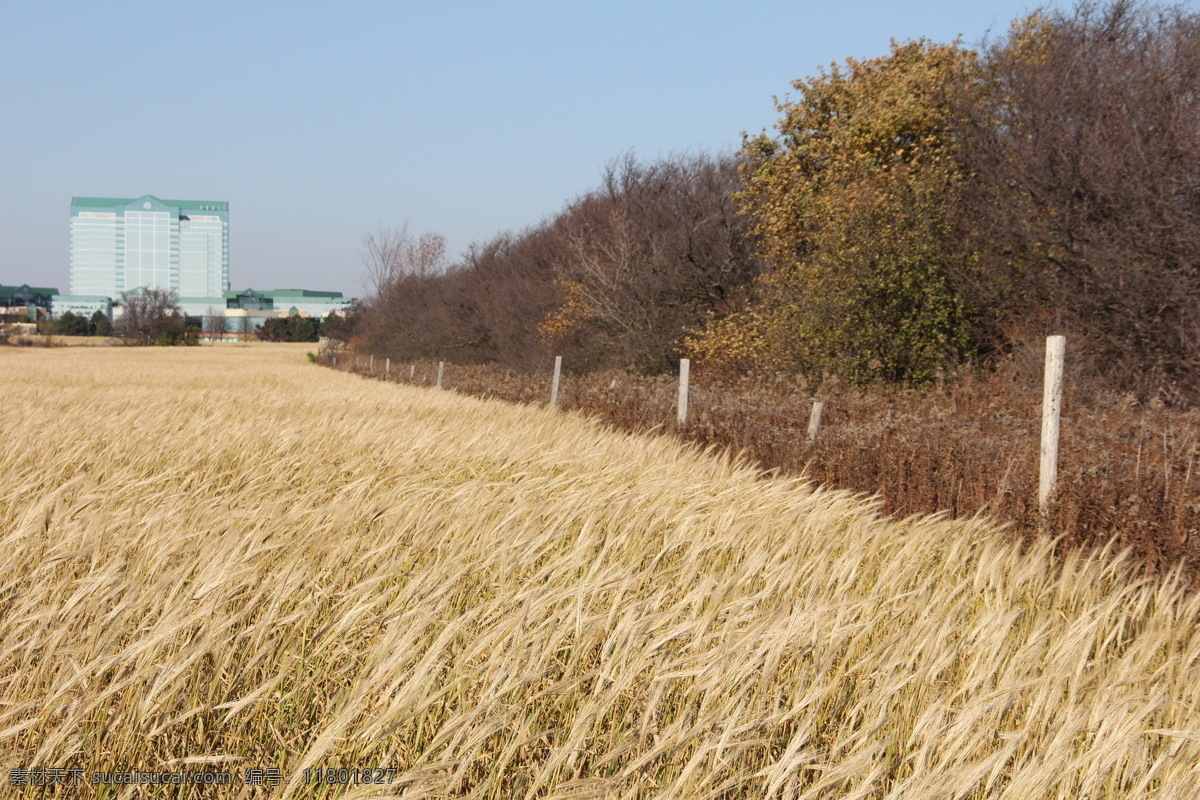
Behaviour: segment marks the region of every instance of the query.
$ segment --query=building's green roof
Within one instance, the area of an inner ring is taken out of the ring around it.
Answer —
[[[22,285],[20,286],[14,285],[12,286],[0,285],[0,294],[8,296],[23,290],[25,294],[32,295],[37,295],[41,294],[50,295],[55,295],[59,294],[58,289],[46,287],[35,287]]]
[[[268,298],[277,298],[281,299],[288,298],[314,298],[345,299],[341,292],[320,291],[297,289],[283,289],[255,291],[251,289],[240,291],[227,291],[223,293],[226,298],[235,298],[247,292],[254,292],[255,295]]]
[[[228,212],[228,201],[218,201],[176,200],[158,198],[153,195],[145,195],[160,201],[166,205],[177,207],[183,210],[214,210]],[[92,207],[107,208],[115,206],[127,205],[141,198],[73,197],[72,202],[72,207]]]
[[[198,201],[176,200],[162,200],[165,204],[179,207],[184,210],[206,210],[228,211],[228,201]]]
[[[276,298],[294,297],[307,298],[324,298],[339,299],[343,297],[342,292],[322,291],[295,289],[277,289],[275,290],[266,290],[262,292],[263,295]]]
[[[80,197],[73,197],[71,205],[81,207],[107,207],[117,205],[127,204],[134,201],[132,199],[110,198]]]

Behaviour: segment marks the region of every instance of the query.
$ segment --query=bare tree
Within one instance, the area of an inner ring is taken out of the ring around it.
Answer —
[[[254,331],[249,316],[234,317],[232,322],[231,331],[237,335],[236,338],[240,341],[244,341],[250,338],[250,334]]]
[[[207,310],[206,318],[207,330],[210,336],[215,340],[223,340],[226,334],[229,330],[229,324],[223,309],[217,309],[211,306]]]
[[[164,338],[172,329],[184,327],[184,321],[175,291],[158,288],[138,289],[120,294],[123,313],[115,326],[115,332],[120,337],[141,345],[150,345]]]
[[[685,329],[700,327],[708,313],[723,310],[735,292],[748,284],[759,271],[746,216],[739,215],[733,197],[739,185],[736,159],[679,155],[641,164],[630,154],[606,164],[600,187],[573,202],[559,218],[560,242],[553,269],[561,287],[567,287],[583,306],[576,344],[591,352],[591,363],[655,370],[669,369]]]
[[[398,229],[381,226],[363,236],[360,256],[366,270],[367,288],[369,295],[376,300],[385,299],[407,277],[425,278],[443,273],[447,268],[445,239],[437,234],[427,233],[416,236],[410,233],[406,221]]]
[[[356,316],[356,333],[366,337],[367,344],[374,352],[401,355],[431,355],[437,344],[448,332],[449,316],[441,311],[448,269],[445,240],[438,234],[427,233],[417,236],[410,233],[407,222],[398,228],[381,227],[364,235],[360,255],[366,271],[367,293]],[[413,313],[417,309],[426,312],[436,309],[433,313]]]

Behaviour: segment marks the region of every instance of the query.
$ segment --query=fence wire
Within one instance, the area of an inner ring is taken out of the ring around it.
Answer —
[[[779,432],[790,432],[807,431],[807,423],[802,427],[780,427],[753,418],[742,413],[738,410],[722,404],[708,398],[721,396],[707,392],[702,392],[699,399],[710,408],[719,408],[749,423]],[[775,413],[774,416],[798,422],[795,418]],[[771,413],[761,409],[753,409],[760,412]]]
[[[803,420],[766,409],[756,407],[738,398],[731,398],[725,395],[696,387],[689,387],[689,392],[696,392],[708,407],[720,408],[749,423],[780,432],[803,432],[807,434],[808,422]],[[948,421],[912,424],[904,424],[908,428],[931,428],[1039,423],[1040,419],[1004,419],[957,421]],[[782,427],[750,417],[735,408],[716,401],[718,400],[736,403],[743,408],[762,414],[800,423],[802,427]],[[843,423],[832,425],[823,424],[819,426],[819,433],[841,428],[854,429],[876,423]]]
[[[1133,467],[1137,470],[1156,474],[1161,472],[1166,480],[1174,480],[1190,486],[1200,485],[1200,476],[1194,478],[1190,476],[1190,464],[1188,470],[1181,475],[1176,471],[1171,470],[1169,466],[1157,467],[1147,461],[1137,460],[1131,460],[1125,457],[1126,454],[1120,454],[1099,445],[1078,434],[1072,434],[1071,440],[1080,444],[1094,451],[1103,453],[1110,458]],[[1160,450],[1151,450],[1153,452],[1165,455],[1171,458],[1178,458],[1182,461],[1182,457],[1169,455]]]
[[[1186,455],[1170,452],[1139,440],[1117,434],[1061,416],[1063,434],[1070,431],[1069,440],[1119,463],[1190,486],[1200,485],[1200,475],[1191,477],[1191,467],[1195,458],[1195,447]],[[808,420],[755,405],[751,402],[692,384],[689,388],[690,417],[704,410],[718,410],[758,430],[758,436],[777,444],[798,445],[802,435],[807,443]],[[676,407],[677,389],[666,386],[644,388],[635,386],[633,399],[640,406],[639,427],[649,430],[670,424]],[[394,365],[389,373],[380,365],[374,370],[357,356],[351,362],[347,356],[342,369],[378,379],[431,387],[437,385],[437,367],[422,371],[419,365]],[[896,422],[897,427],[907,430],[1041,424],[1041,418],[1013,419],[954,420],[922,423]],[[467,377],[452,378],[448,368],[443,372],[442,389],[488,396],[497,394],[484,380]],[[882,420],[819,425],[817,439],[829,434],[837,438],[854,435],[888,422]],[[589,392],[563,374],[560,380],[558,399],[559,407],[583,406]],[[1094,436],[1139,451],[1135,459],[1128,458],[1134,453],[1115,451],[1096,442]],[[1039,435],[1008,435],[1006,442],[1037,442]],[[628,386],[610,386],[607,391],[625,391],[624,398],[630,400]],[[1164,463],[1161,467],[1149,463],[1151,455],[1163,457]],[[1186,470],[1170,468],[1171,460],[1187,466]],[[549,402],[551,381],[546,377],[545,396]],[[762,418],[795,424],[784,425]],[[1150,434],[1150,438],[1163,435],[1159,432]]]
[[[1139,451],[1155,453],[1168,458],[1176,459],[1182,462],[1191,460],[1195,455],[1194,451],[1186,457],[1177,453],[1171,453],[1152,446],[1143,441],[1136,440],[1113,434],[1091,426],[1081,424],[1062,417],[1061,421],[1078,429],[1103,436],[1110,439],[1139,448]],[[1165,435],[1161,432],[1153,432],[1148,438],[1158,438]]]
[[[768,410],[756,407],[738,398],[733,398],[706,390],[695,386],[689,386],[689,395],[694,394],[702,396],[717,398],[729,402],[736,403],[744,408],[747,408],[757,413],[764,414],[798,423],[805,426],[806,431],[807,421]],[[734,413],[739,413],[731,409],[727,409]],[[801,430],[799,428],[788,430]]]

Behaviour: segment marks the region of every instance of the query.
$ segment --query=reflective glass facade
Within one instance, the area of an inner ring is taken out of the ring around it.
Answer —
[[[116,287],[123,284],[123,258],[118,261],[118,255],[123,247],[123,226],[118,225],[117,215],[112,212],[99,212],[85,211],[71,217],[70,287],[73,294],[116,296]],[[117,238],[119,229],[121,234],[120,245]]]
[[[218,297],[228,288],[226,262],[227,245],[226,240],[227,222],[214,215],[193,215],[179,222],[179,291],[181,296]]]
[[[136,199],[76,197],[72,200],[70,236],[70,294],[118,297],[123,292],[139,288],[160,288],[174,290],[181,296],[220,297],[228,287],[228,203],[221,201],[189,201],[163,200],[147,195]]]

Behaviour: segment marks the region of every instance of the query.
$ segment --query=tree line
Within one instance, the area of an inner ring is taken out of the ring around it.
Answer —
[[[655,372],[669,368],[684,330],[702,324],[709,312],[720,311],[752,280],[759,267],[751,242],[750,219],[739,213],[733,196],[739,184],[736,157],[679,156],[644,164],[630,155],[611,161],[603,170],[601,186],[569,202],[559,214],[518,233],[506,232],[470,247],[458,263],[449,264],[441,237],[385,229],[367,235],[364,241],[370,291],[358,311],[357,332],[368,348],[399,360],[427,357],[470,363],[494,362],[521,367],[537,365],[548,351],[563,355],[579,368],[623,367]]]
[[[623,368],[657,373],[686,355],[714,369],[823,376],[918,387],[945,373],[1030,355],[1048,333],[1070,335],[1075,366],[1111,386],[1190,400],[1200,397],[1200,16],[1186,9],[1118,0],[1035,11],[975,47],[922,40],[894,43],[888,55],[838,64],[791,85],[796,93],[779,101],[775,131],[746,136],[737,154],[667,157],[646,163],[625,155],[604,168],[599,186],[568,202],[558,214],[518,233],[502,233],[449,263],[441,237],[385,229],[367,237],[365,255],[372,286],[355,318],[355,334],[371,351],[397,359],[431,358],[532,367],[553,351],[578,368]]]
[[[69,311],[65,312],[53,321],[53,332],[65,336],[101,336],[106,337],[112,335],[112,324],[107,314],[101,310],[97,310],[90,316],[82,315]]]

